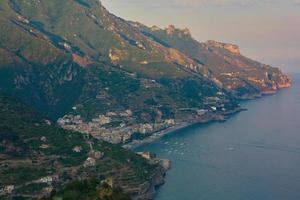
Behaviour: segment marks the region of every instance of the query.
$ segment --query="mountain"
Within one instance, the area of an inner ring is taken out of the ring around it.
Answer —
[[[130,151],[115,145],[110,144],[76,132],[67,131],[56,126],[55,123],[42,116],[29,107],[16,100],[1,94],[0,99],[0,192],[0,199],[39,199],[52,193],[54,200],[61,196],[65,199],[74,199],[77,195],[81,195],[80,199],[99,199],[101,195],[112,195],[113,199],[130,199],[130,196],[146,199],[151,198],[154,193],[155,187],[163,183],[163,178],[165,171],[158,160],[151,162]],[[117,188],[122,188],[123,191],[130,194],[128,198]],[[96,198],[87,198],[92,195]]]
[[[148,27],[138,23],[131,23],[140,29],[143,34],[164,46],[170,48],[174,48],[182,52],[194,60],[206,66],[214,77],[216,84],[225,89],[239,99],[245,99],[266,94],[273,93],[277,90],[291,86],[291,82],[288,77],[281,72],[278,68],[274,68],[268,65],[263,64],[248,58],[242,55],[238,46],[233,44],[228,44],[210,40],[204,43],[199,42],[193,38],[190,32],[187,28],[183,29],[179,29],[172,25],[164,29],[162,29],[156,26]]]
[[[220,119],[224,115],[239,110],[238,99],[254,97],[267,93],[274,92],[278,89],[290,85],[290,80],[280,70],[259,63],[242,56],[235,45],[230,45],[214,42],[200,43],[194,40],[187,29],[179,30],[172,26],[165,30],[155,27],[149,28],[143,25],[124,20],[108,12],[99,0],[26,0],[1,0],[0,5],[0,90],[12,96],[16,96],[45,114],[65,128],[91,134],[96,138],[115,143],[126,143],[136,139],[142,139],[157,131],[185,122],[194,122],[199,120]]]

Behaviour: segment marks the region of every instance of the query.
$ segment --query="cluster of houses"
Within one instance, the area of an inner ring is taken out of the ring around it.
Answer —
[[[48,176],[42,177],[39,179],[34,182],[36,183],[45,183],[50,184],[55,181],[59,179],[60,178],[56,175],[52,176]]]
[[[92,146],[92,143],[90,143],[90,149],[91,147],[88,158],[86,160],[83,165],[85,167],[91,167],[96,166],[97,160],[102,159],[104,155],[104,153],[99,151],[95,151]]]
[[[5,186],[1,188],[0,189],[0,195],[3,195],[10,194],[14,191],[15,187],[14,185],[9,185]]]
[[[157,158],[156,154],[149,152],[137,152],[138,156],[139,155],[150,162],[151,163],[156,164],[160,164],[166,172],[167,171],[170,169],[171,165],[171,161],[167,159],[165,159]]]
[[[173,126],[175,123],[175,119],[169,119],[163,120],[158,123],[132,123],[132,116],[133,114],[131,110],[127,110],[118,113],[114,112],[108,112],[95,118],[88,122],[84,121],[80,115],[66,115],[58,120],[58,124],[62,127],[69,130],[77,131],[90,134],[96,138],[116,144],[125,142],[131,139],[134,133],[136,133],[144,135]],[[131,123],[127,124],[126,122],[130,121],[131,119]]]
[[[169,119],[161,119],[161,117],[154,122],[144,123],[140,123],[136,120],[132,111],[128,109],[129,110],[114,111],[110,111],[106,113],[98,115],[89,121],[87,121],[80,115],[70,114],[58,119],[58,123],[62,128],[92,135],[95,138],[116,144],[129,142],[131,139],[136,138],[136,134],[141,134],[142,138],[156,132],[173,126],[181,120]],[[217,96],[207,97],[204,100],[204,107],[206,107],[202,109],[196,108],[187,108],[177,109],[178,113],[184,113],[186,114],[176,116],[175,118],[184,118],[186,121],[186,116],[190,119],[196,119],[200,117],[203,117],[207,114],[217,112],[226,112],[226,107],[223,98],[224,92],[219,92],[215,95]],[[145,84],[155,86],[156,83],[153,81],[145,82]],[[76,107],[73,107],[73,110],[76,111]],[[79,149],[74,149],[74,151],[79,151]]]

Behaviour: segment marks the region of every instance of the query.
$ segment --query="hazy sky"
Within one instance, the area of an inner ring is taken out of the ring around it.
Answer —
[[[255,59],[275,66],[279,66],[286,71],[296,71],[300,72],[300,0],[102,0],[102,3],[113,13],[128,20],[138,21],[148,25],[157,25],[161,27],[165,27],[169,24],[173,24],[179,27],[188,27],[191,31],[194,37],[200,41],[204,41],[211,39],[238,44],[240,46],[242,53]]]

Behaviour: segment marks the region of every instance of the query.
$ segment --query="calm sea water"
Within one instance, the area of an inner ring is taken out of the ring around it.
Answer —
[[[300,200],[300,73],[293,76],[294,84],[293,88],[281,91],[277,94],[260,99],[246,102],[242,104],[248,111],[237,114],[225,123],[213,123],[205,125],[199,125],[180,130],[163,138],[159,141],[139,148],[138,150],[155,152],[159,157],[171,159],[173,168],[167,173],[166,184],[158,191],[157,200]]]

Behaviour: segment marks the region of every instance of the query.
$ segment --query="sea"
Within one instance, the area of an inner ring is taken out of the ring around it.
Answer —
[[[158,157],[171,160],[172,166],[166,177],[166,182],[158,191],[156,200],[300,200],[300,74],[292,74],[293,84],[292,88],[281,90],[277,94],[263,97],[259,99],[242,102],[241,105],[248,110],[235,115],[223,123],[218,122],[196,125],[176,131],[154,142],[137,148],[136,151],[150,151],[156,153]]]

